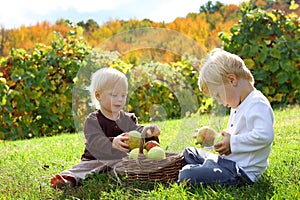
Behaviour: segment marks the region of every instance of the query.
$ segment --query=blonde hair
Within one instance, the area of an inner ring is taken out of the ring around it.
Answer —
[[[113,86],[122,79],[125,83],[127,88],[128,87],[128,83],[127,78],[124,74],[116,69],[112,68],[101,68],[92,74],[91,79],[91,83],[88,87],[87,89],[89,90],[91,97],[92,102],[96,109],[99,109],[100,107],[99,101],[97,99],[95,94],[97,90],[100,94],[101,93],[110,86],[109,85]]]
[[[201,91],[208,94],[208,85],[219,85],[224,84],[224,80],[225,82],[228,74],[235,74],[238,79],[245,79],[249,81],[254,86],[254,80],[253,76],[250,71],[246,66],[243,60],[238,56],[234,54],[228,52],[219,48],[214,48],[208,56],[204,64],[200,70],[199,74],[198,85]]]

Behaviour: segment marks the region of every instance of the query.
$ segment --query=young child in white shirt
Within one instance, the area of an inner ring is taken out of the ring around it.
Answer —
[[[215,149],[219,154],[215,159],[210,159],[203,156],[203,149],[188,147],[183,151],[186,164],[180,172],[178,182],[186,182],[197,185],[201,183],[206,184],[215,184],[240,186],[254,183],[265,171],[268,165],[268,158],[274,137],[274,128],[273,130],[274,116],[273,111],[267,98],[259,91],[254,86],[254,79],[250,71],[245,65],[242,59],[238,56],[217,48],[212,51],[200,71],[198,83],[200,89],[206,94],[216,99],[218,103],[231,108],[227,130],[220,133],[224,136],[223,140],[214,145]]]

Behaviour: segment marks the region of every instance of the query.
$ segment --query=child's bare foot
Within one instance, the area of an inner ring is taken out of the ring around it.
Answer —
[[[65,187],[74,187],[76,183],[75,179],[71,177],[66,176],[62,176],[59,174],[57,174],[51,178],[50,182],[50,186],[53,188],[57,189],[61,189]]]

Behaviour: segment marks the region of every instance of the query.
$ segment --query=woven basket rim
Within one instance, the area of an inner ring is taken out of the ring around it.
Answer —
[[[183,158],[183,154],[181,153],[170,153],[166,152],[166,158],[157,160],[148,159],[144,156],[140,156],[136,159],[131,159],[127,157],[123,158],[122,162],[126,172],[132,172],[137,174],[139,173],[143,174],[148,173],[154,173],[158,171],[165,170],[170,171],[175,170],[177,171],[181,166]]]

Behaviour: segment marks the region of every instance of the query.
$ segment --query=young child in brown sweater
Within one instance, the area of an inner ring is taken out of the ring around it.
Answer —
[[[124,74],[117,70],[112,68],[101,68],[92,75],[91,84],[89,88],[92,100],[97,110],[89,114],[85,121],[84,128],[84,134],[86,139],[84,152],[81,158],[81,162],[67,170],[53,176],[50,181],[51,188],[61,188],[66,186],[73,187],[77,185],[79,180],[85,179],[90,174],[114,170],[120,173],[122,172],[120,162],[123,157],[126,156],[129,151],[129,147],[124,141],[128,139],[128,131],[136,130],[139,132],[145,131],[147,133],[146,137],[146,141],[150,140],[154,140],[158,141],[158,137],[160,134],[160,129],[155,125],[151,125],[145,126],[138,124],[138,120],[135,114],[126,112],[123,109],[125,105],[128,91],[128,83],[127,78]]]

